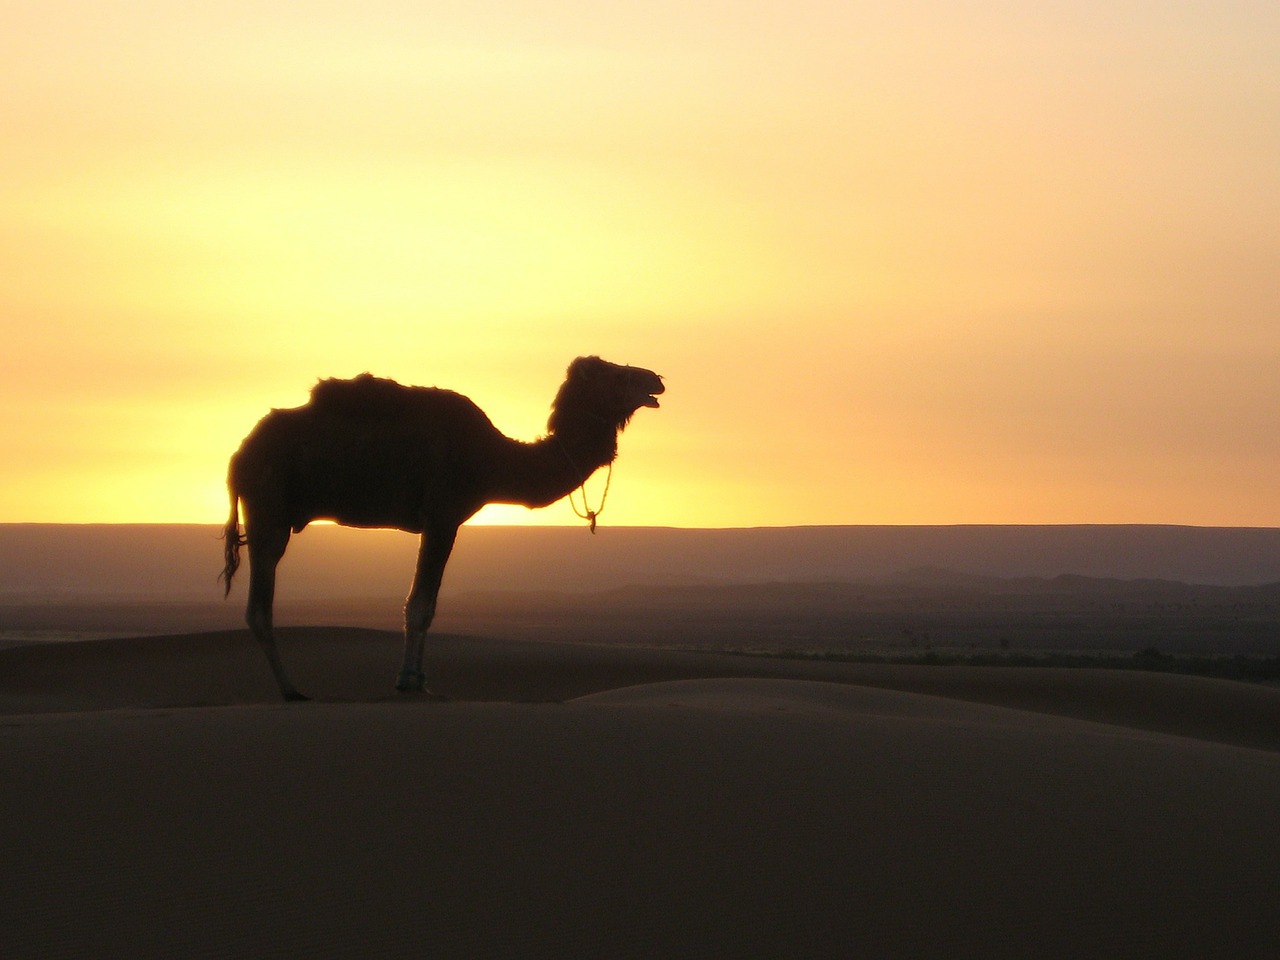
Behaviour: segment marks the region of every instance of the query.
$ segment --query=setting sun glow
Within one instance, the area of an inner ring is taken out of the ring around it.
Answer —
[[[1163,6],[1131,2],[1018,7],[992,2],[607,5],[514,0],[458,5],[378,0],[357,4],[0,2],[0,199],[1,445],[0,522],[218,522],[226,515],[226,458],[268,408],[301,404],[317,378],[366,372],[465,392],[511,437],[537,438],[568,361],[584,353],[651,368],[667,378],[661,410],[640,410],[622,440],[604,524],[692,526],[873,523],[1151,522],[1276,526],[1280,344],[1280,123],[1280,15],[1272,2]],[[567,502],[539,511],[491,506],[478,523],[576,523]]]

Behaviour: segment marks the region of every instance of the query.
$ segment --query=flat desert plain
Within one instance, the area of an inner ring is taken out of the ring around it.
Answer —
[[[15,958],[338,957],[941,957],[1275,957],[1279,939],[1280,688],[1132,671],[820,663],[597,645],[436,636],[427,666],[438,699],[394,694],[400,640],[394,633],[336,627],[283,630],[283,656],[312,703],[283,704],[247,631],[34,645],[0,650],[0,846],[0,957]]]

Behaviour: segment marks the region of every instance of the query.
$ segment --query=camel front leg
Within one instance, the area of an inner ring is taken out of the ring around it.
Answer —
[[[425,692],[425,676],[423,665],[425,639],[435,614],[437,599],[445,568],[456,538],[457,527],[429,529],[422,534],[415,577],[405,607],[405,645],[404,662],[395,688],[402,692]]]

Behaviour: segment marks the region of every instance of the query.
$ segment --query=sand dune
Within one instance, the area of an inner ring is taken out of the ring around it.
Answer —
[[[438,639],[428,668],[449,703],[393,696],[398,638],[373,630],[287,631],[284,655],[317,703],[279,705],[260,655],[243,632],[29,647],[0,651],[0,846],[0,957],[32,957],[1271,957],[1280,939],[1274,908],[1280,849],[1274,818],[1280,802],[1280,689],[1131,673],[839,665],[454,637]]]
[[[1270,750],[1280,750],[1280,689],[1185,676],[1120,671],[990,667],[957,668],[883,664],[827,663],[587,644],[537,643],[439,634],[428,645],[426,668],[434,691],[460,701],[559,702],[620,687],[685,679],[766,677],[841,683],[920,693],[1115,724]],[[275,703],[279,697],[261,654],[245,630],[37,645],[0,651],[0,713],[17,713]],[[399,634],[368,629],[297,627],[278,630],[282,654],[301,688],[322,701],[400,700],[392,690],[402,648]]]

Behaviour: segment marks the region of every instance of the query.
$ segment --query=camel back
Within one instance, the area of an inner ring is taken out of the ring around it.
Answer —
[[[311,406],[319,412],[334,416],[375,419],[397,419],[410,414],[421,405],[424,396],[442,393],[434,388],[409,387],[392,380],[365,373],[353,379],[322,379],[314,386],[310,395]]]

